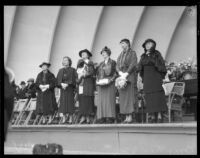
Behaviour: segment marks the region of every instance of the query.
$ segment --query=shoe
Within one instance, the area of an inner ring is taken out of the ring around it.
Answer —
[[[128,124],[133,123],[133,119],[130,119],[128,120],[127,121]]]
[[[158,119],[157,123],[163,123],[163,121],[160,117],[160,119]]]
[[[78,123],[81,124],[82,124],[87,121],[86,120],[85,118],[84,119],[80,119],[82,120]]]

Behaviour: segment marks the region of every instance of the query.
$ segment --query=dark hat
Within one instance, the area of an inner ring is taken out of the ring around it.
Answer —
[[[145,41],[142,45],[143,48],[145,48],[146,43],[150,42],[154,44],[153,48],[154,46],[154,50],[156,46],[156,42],[152,39],[149,39],[145,40]]]
[[[47,65],[49,68],[51,65],[51,64],[47,62],[44,62],[38,66],[41,67],[44,65]]]
[[[83,49],[85,50],[81,50],[79,53],[80,58],[81,57],[83,52],[86,52],[90,58],[92,56],[91,52],[87,49]]]
[[[105,51],[110,57],[111,53],[111,50],[106,46],[102,49],[101,54]]]
[[[26,81],[29,82],[34,82],[34,78],[30,78]]]
[[[24,85],[27,84],[23,81],[21,81],[20,85]]]
[[[124,38],[124,39],[121,40],[120,43],[124,42],[130,45],[130,43],[129,39]]]

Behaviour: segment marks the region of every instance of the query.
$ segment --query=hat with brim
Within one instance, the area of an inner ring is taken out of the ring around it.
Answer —
[[[82,53],[84,52],[88,54],[89,57],[93,56],[92,55],[90,51],[86,49],[83,49],[85,50],[82,50],[79,52],[79,56],[82,57]]]
[[[130,45],[130,43],[129,39],[124,38],[124,39],[121,40],[120,43],[124,42]]]
[[[29,82],[34,82],[34,79],[32,78],[30,78],[26,81]]]
[[[146,43],[150,43],[148,42],[155,44],[153,46],[154,50],[156,46],[156,42],[152,39],[149,39],[145,40],[145,41],[142,45],[143,48],[145,48]]]
[[[44,65],[47,65],[49,68],[51,65],[51,64],[47,62],[44,62],[38,66],[41,67]]]
[[[102,49],[101,54],[104,52],[106,52],[108,55],[109,57],[111,54],[111,50],[106,46]]]

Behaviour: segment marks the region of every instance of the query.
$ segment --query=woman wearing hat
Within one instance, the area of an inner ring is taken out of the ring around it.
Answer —
[[[73,114],[75,109],[74,104],[74,100],[76,84],[76,80],[77,76],[76,71],[72,66],[71,68],[72,63],[72,59],[66,56],[64,57],[62,62],[63,68],[59,69],[59,71],[57,75],[57,86],[61,89],[60,100],[60,105],[58,111],[60,113],[64,114],[62,118],[63,118],[62,122],[65,123],[66,119],[66,115],[70,114],[69,115],[69,119],[68,123],[72,124],[72,114]]]
[[[26,86],[27,92],[26,93],[26,97],[31,98],[36,98],[36,87],[34,81],[33,77],[32,79],[31,77],[29,80],[28,78],[27,84],[28,82],[27,88]]]
[[[46,123],[47,116],[49,115],[51,119],[51,117],[52,113],[53,115],[57,109],[56,101],[55,96],[54,89],[56,85],[56,79],[53,73],[52,73],[47,69],[49,68],[51,64],[46,62],[44,62],[39,66],[43,69],[42,70],[37,76],[36,81],[36,85],[38,96],[37,94],[36,110],[36,114],[40,115],[44,115],[44,118],[42,123]],[[50,119],[49,119],[50,122],[52,120]],[[49,121],[48,123],[50,123]]]
[[[165,65],[165,62],[160,52],[155,49],[156,47],[156,43],[153,39],[148,39],[143,43],[142,47],[144,48],[144,52],[141,56],[140,62],[139,62],[138,66],[138,70],[143,82],[143,87],[145,95],[146,108],[146,112],[152,114],[151,119],[152,122],[162,122],[162,117],[161,112],[166,111],[167,107],[165,99],[165,95],[164,90],[162,86],[163,80],[164,79],[167,72]]]
[[[101,53],[104,59],[104,61],[100,63],[98,67],[97,68],[97,82],[96,82],[98,86],[97,88],[98,94],[97,113],[97,119],[102,119],[102,122],[113,123],[115,116],[116,97],[115,78],[117,77],[116,68],[116,62],[110,58],[111,52],[111,50],[107,47],[106,46],[102,49]]]
[[[86,49],[79,51],[79,55],[82,59],[79,60],[77,65],[78,81],[78,90],[79,96],[78,94],[79,104],[79,110],[81,117],[80,123],[84,123],[85,121],[88,123],[90,123],[89,117],[94,111],[94,99],[95,81],[95,75],[94,66],[93,62],[88,59],[93,55]]]
[[[135,109],[137,102],[137,75],[136,71],[137,61],[137,57],[135,51],[133,51],[130,47],[130,41],[127,39],[122,39],[120,42],[122,49],[122,51],[117,60],[117,64],[116,68],[118,73],[120,76],[117,80],[116,79],[119,91],[119,99],[120,109],[120,113],[125,115],[126,117],[124,121],[124,123],[131,123],[132,121],[132,114],[135,110]]]

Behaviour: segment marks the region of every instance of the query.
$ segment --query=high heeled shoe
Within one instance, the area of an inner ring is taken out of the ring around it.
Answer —
[[[79,123],[80,124],[82,124],[86,122],[86,121],[85,117],[84,119],[81,119]]]

